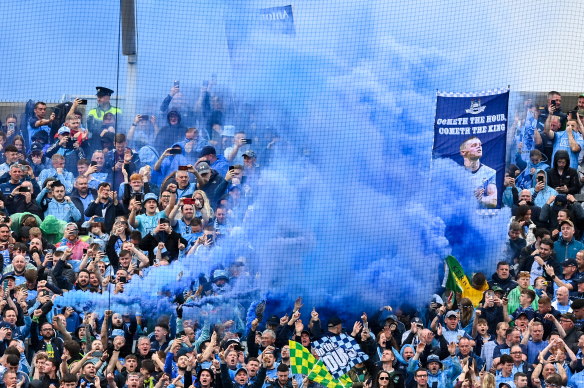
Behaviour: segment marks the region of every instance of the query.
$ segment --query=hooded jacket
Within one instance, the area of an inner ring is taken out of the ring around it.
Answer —
[[[530,172],[533,167],[536,171],[541,170],[548,170],[550,167],[546,162],[542,161],[536,164],[532,164],[530,160],[526,165],[526,166],[516,179],[516,186],[522,189],[529,189],[533,187],[533,176]]]
[[[532,182],[532,187],[533,188],[529,189],[532,196],[532,200],[535,205],[541,208],[545,205],[547,201],[551,196],[555,196],[558,194],[556,190],[548,185],[548,179],[547,174],[545,170],[539,169],[533,177]],[[538,192],[535,191],[535,187],[537,183],[537,176],[540,172],[544,174],[544,185],[545,183],[544,189]]]
[[[564,150],[559,150],[554,154],[553,168],[548,171],[548,185],[553,188],[566,185],[569,191],[564,194],[575,194],[579,192],[580,188],[579,177],[577,171],[574,169],[569,167],[570,163],[570,158],[568,152]],[[558,164],[559,160],[566,160],[566,165],[563,170],[562,174],[559,173]]]
[[[154,144],[161,153],[166,149],[168,144],[176,143],[184,139],[187,128],[186,126],[182,124],[182,117],[178,111],[173,110],[168,112],[167,117],[167,125],[161,128],[157,134],[154,140]],[[172,114],[178,117],[178,121],[177,124],[173,125],[170,122],[170,118]]]

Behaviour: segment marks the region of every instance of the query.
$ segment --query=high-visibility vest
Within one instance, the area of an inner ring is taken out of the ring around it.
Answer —
[[[104,110],[99,106],[97,106],[97,107],[90,110],[87,116],[96,120],[102,121],[105,114],[107,113],[111,113],[114,115],[123,113],[122,112],[122,110],[116,107],[112,106],[111,105],[109,109],[105,110]]]

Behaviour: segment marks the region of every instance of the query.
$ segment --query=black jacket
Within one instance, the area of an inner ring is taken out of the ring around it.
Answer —
[[[513,280],[512,276],[511,275],[506,279],[501,279],[496,272],[491,276],[491,280],[488,283],[490,287],[497,286],[501,288],[505,293],[507,293],[516,287],[517,287],[517,282]]]
[[[566,185],[568,189],[568,192],[563,194],[577,194],[580,189],[579,177],[577,171],[570,167],[570,158],[568,152],[564,150],[559,150],[554,154],[553,168],[550,169],[547,174],[549,186],[555,189],[560,186]],[[558,161],[562,159],[566,161],[566,166],[563,170],[562,174],[559,173],[558,168]]]
[[[151,266],[154,262],[155,257],[154,250],[160,242],[164,242],[170,262],[178,258],[179,252],[178,245],[181,243],[186,246],[187,242],[178,232],[173,231],[169,234],[161,232],[154,235],[148,233],[142,240],[139,245],[140,249],[149,251],[149,259]]]
[[[105,228],[107,233],[111,232],[116,217],[121,216],[126,214],[126,213],[122,204],[121,201],[118,201],[118,205],[113,205],[112,201],[108,200],[106,207],[105,216]],[[87,208],[84,213],[86,217],[90,217],[95,216],[100,217],[104,216],[101,210],[101,206],[97,204],[93,200]]]

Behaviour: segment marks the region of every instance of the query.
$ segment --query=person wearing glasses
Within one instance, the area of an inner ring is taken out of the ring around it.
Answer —
[[[414,375],[414,379],[416,383],[416,388],[428,388],[428,372],[425,368],[421,368],[416,371]]]
[[[380,370],[377,374],[374,380],[372,381],[371,388],[403,388],[404,386],[403,382],[401,378],[401,375],[393,373],[384,370]],[[367,387],[367,383],[365,386]]]

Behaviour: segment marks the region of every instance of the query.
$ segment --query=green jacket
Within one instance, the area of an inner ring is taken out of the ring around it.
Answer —
[[[518,286],[512,290],[511,290],[507,296],[508,300],[508,304],[507,306],[509,316],[514,313],[520,305],[519,301],[519,297],[522,289]],[[535,310],[539,309],[538,308],[538,302],[539,298],[536,293],[535,299],[530,306]],[[530,286],[527,288],[535,291],[533,287]]]

